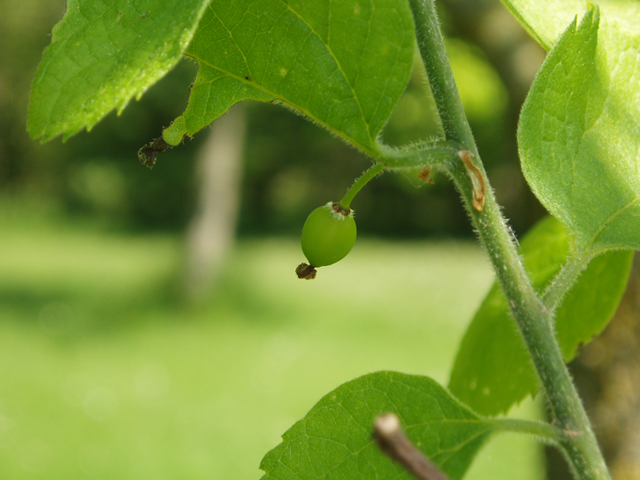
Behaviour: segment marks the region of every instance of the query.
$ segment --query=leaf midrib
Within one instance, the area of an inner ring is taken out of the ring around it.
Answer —
[[[299,13],[294,10],[287,4],[283,0],[279,0],[282,5],[283,5],[297,17],[307,25],[310,30],[323,44],[335,62],[339,70],[350,89],[357,104],[362,118],[366,126],[369,142],[373,144],[370,128],[370,124],[366,118],[359,98],[354,87],[349,80],[343,68],[341,63],[335,55],[328,43],[325,43],[322,37]],[[370,32],[370,22],[368,22],[368,32]],[[374,8],[373,3],[370,8]]]

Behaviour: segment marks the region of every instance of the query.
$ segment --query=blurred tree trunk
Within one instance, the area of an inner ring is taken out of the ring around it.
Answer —
[[[242,170],[242,158],[246,126],[246,114],[242,105],[236,105],[226,114],[215,122],[209,135],[198,156],[196,168],[199,183],[198,206],[187,233],[187,252],[184,288],[187,296],[191,301],[203,300],[213,288],[233,244],[238,216]]]

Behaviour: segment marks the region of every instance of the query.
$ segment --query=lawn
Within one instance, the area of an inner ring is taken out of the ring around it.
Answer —
[[[141,479],[201,479],[258,480],[260,457],[279,443],[281,434],[327,392],[356,376],[382,369],[424,374],[446,383],[456,344],[492,280],[491,272],[479,249],[470,242],[393,242],[362,239],[343,263],[320,270],[316,281],[298,281],[293,270],[303,258],[297,240],[276,238],[241,240],[233,251],[216,293],[204,305],[184,306],[177,292],[183,255],[180,238],[174,236],[117,234],[54,217],[27,215],[6,208],[0,211],[0,478],[4,480]],[[530,439],[509,436],[496,438],[479,456],[466,479],[540,479],[541,455]],[[520,415],[534,416],[537,410],[529,403],[520,408]]]

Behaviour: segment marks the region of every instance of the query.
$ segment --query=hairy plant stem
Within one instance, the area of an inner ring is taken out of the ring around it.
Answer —
[[[570,376],[554,334],[551,313],[537,296],[526,273],[509,230],[497,204],[478,154],[473,136],[464,112],[446,53],[436,14],[434,0],[409,0],[415,21],[418,44],[447,140],[459,143],[466,150],[472,153],[473,164],[479,169],[487,186],[483,209],[473,208],[473,185],[467,168],[460,161],[447,171],[461,194],[468,213],[482,243],[487,251],[540,378],[558,427],[566,433],[560,444],[577,479],[611,479],[587,416]]]
[[[385,170],[402,170],[420,168],[431,168],[440,170],[444,170],[450,164],[458,159],[457,154],[461,146],[455,142],[437,141],[414,145],[400,149],[392,148],[381,144],[377,145],[378,155],[378,160],[385,164]]]
[[[554,312],[561,302],[564,297],[575,283],[594,255],[579,255],[575,254],[569,256],[566,262],[550,284],[543,293],[542,298],[543,303],[550,312]]]
[[[493,420],[496,431],[501,432],[514,432],[530,434],[545,442],[552,443],[558,445],[566,439],[566,432],[557,427],[548,423],[537,421],[509,418],[495,418]]]
[[[381,163],[376,163],[362,174],[361,176],[357,178],[353,185],[351,186],[343,197],[338,203],[339,206],[345,209],[349,209],[351,202],[360,190],[370,181],[384,171],[385,165]]]

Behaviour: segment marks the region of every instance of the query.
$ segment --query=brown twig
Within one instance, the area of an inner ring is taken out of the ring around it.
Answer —
[[[450,480],[443,472],[424,455],[421,451],[416,448],[406,436],[401,427],[399,419],[395,414],[388,413],[379,416],[375,419],[374,426],[373,437],[382,452],[400,464],[415,477],[419,480]]]

